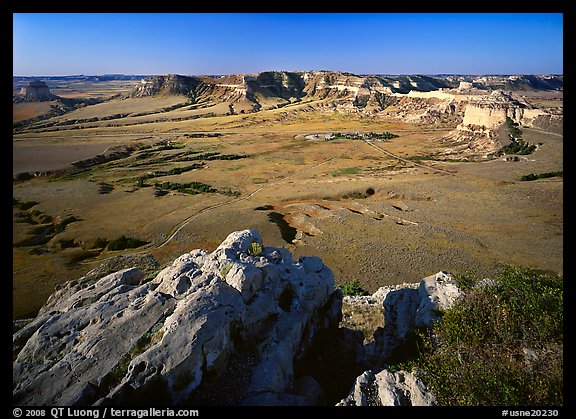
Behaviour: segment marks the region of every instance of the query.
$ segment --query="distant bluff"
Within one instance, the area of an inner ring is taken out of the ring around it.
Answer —
[[[188,96],[197,101],[203,99],[217,99],[221,101],[250,100],[257,106],[259,99],[293,99],[297,100],[307,98],[341,98],[352,95],[360,101],[367,102],[371,99],[376,100],[379,94],[406,93],[412,90],[423,91],[430,91],[454,86],[447,81],[426,76],[360,76],[348,73],[323,71],[311,72],[293,72],[272,71],[255,74],[215,76],[187,76],[170,74],[143,79],[139,85],[135,86],[129,96],[134,97],[143,97],[159,95],[178,94]]]
[[[20,92],[15,99],[15,100],[23,102],[39,102],[57,100],[60,98],[52,93],[46,83],[42,81],[30,81],[28,85],[22,88]]]
[[[142,80],[140,84],[134,87],[129,97],[142,97],[166,94],[179,94],[198,98],[202,94],[219,92],[228,97],[248,97],[252,95],[287,99],[341,97],[353,92],[360,102],[365,102],[377,92],[383,94],[418,92],[428,92],[444,89],[453,89],[474,88],[487,91],[496,90],[519,91],[533,90],[552,91],[563,90],[563,75],[525,75],[493,76],[441,75],[437,76],[419,75],[357,75],[350,73],[329,71],[292,72],[282,71],[268,71],[255,74],[247,74],[212,76],[187,76],[174,74],[153,76]]]
[[[382,112],[395,104],[397,109],[390,112],[400,114],[406,111],[412,117],[428,123],[439,118],[452,119],[457,113],[459,120],[455,122],[460,124],[462,115],[458,103],[468,96],[469,89],[475,89],[475,95],[507,89],[511,92],[529,90],[561,91],[563,87],[563,76],[477,76],[375,75],[357,75],[349,73],[325,71],[297,72],[269,71],[256,74],[248,74],[213,76],[186,76],[173,74],[154,76],[141,80],[126,97],[138,98],[159,96],[180,95],[188,98],[188,104],[203,108],[215,106],[223,107],[232,114],[279,108],[296,103],[318,102],[313,105],[328,111],[360,112],[368,115]],[[429,110],[422,112],[423,107]]]

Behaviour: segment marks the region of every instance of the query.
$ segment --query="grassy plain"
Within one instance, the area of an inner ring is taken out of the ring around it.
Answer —
[[[230,232],[243,229],[259,229],[267,246],[286,247],[296,256],[317,255],[334,271],[337,285],[356,279],[371,293],[382,285],[416,281],[440,270],[455,272],[471,271],[491,277],[504,265],[510,264],[563,273],[563,183],[560,177],[521,183],[521,175],[563,170],[563,136],[524,129],[524,140],[542,144],[528,159],[516,162],[439,162],[420,158],[444,150],[438,139],[451,129],[403,123],[398,120],[310,109],[308,104],[297,104],[253,114],[224,115],[177,120],[187,108],[162,109],[185,101],[181,96],[153,99],[133,99],[92,106],[54,118],[58,121],[107,116],[129,109],[146,115],[25,130],[13,136],[14,172],[41,170],[48,158],[52,169],[99,153],[112,146],[135,147],[129,156],[97,165],[75,175],[38,177],[13,184],[13,196],[19,203],[33,201],[37,204],[24,211],[15,204],[13,212],[13,318],[32,317],[57,285],[80,276],[112,256],[124,253],[147,252],[164,264],[194,248],[214,249]],[[419,163],[451,172],[444,174],[388,156],[361,141],[310,139],[309,134],[352,131],[390,131],[400,136],[378,145],[403,159],[419,156]],[[112,240],[123,235],[150,242],[140,248],[118,251],[91,248],[98,239]],[[168,182],[183,184],[199,181],[219,192],[191,194],[170,190],[160,197],[153,185]],[[38,236],[42,226],[47,227],[71,215],[78,219],[40,245],[24,246],[16,244]],[[35,224],[20,221],[30,218],[37,220],[44,213],[54,221]],[[172,169],[191,167],[194,163],[202,166],[176,174],[166,174]]]

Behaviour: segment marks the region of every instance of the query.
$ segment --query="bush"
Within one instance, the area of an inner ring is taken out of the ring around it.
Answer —
[[[440,405],[562,405],[563,399],[563,281],[561,277],[527,269],[510,267],[501,271],[494,286],[470,287],[463,298],[455,303],[451,309],[445,311],[441,321],[434,324],[432,329],[420,332],[418,344],[419,353],[416,365],[424,382],[429,385]]]
[[[123,250],[129,248],[136,248],[149,243],[144,241],[134,238],[127,237],[123,235],[116,239],[109,242],[106,249],[113,251],[119,250]]]
[[[349,296],[362,296],[369,295],[369,294],[366,290],[362,288],[358,280],[357,279],[353,279],[353,280],[344,284],[340,287],[344,295]]]
[[[248,249],[247,254],[250,256],[259,256],[263,250],[263,247],[257,242],[253,242],[250,248]]]
[[[539,179],[543,178],[558,177],[563,177],[563,171],[559,171],[555,172],[548,172],[537,174],[531,173],[527,175],[522,176],[520,179],[522,181],[530,181]]]
[[[509,154],[526,155],[533,153],[537,146],[533,144],[526,142],[521,139],[513,139],[513,141],[508,145],[501,148],[501,153]]]

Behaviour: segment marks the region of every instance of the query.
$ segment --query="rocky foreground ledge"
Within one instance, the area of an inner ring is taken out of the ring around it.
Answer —
[[[182,255],[152,278],[146,276],[137,268],[124,269],[102,277],[90,275],[69,283],[52,295],[37,317],[13,335],[13,404],[20,405],[64,406],[89,405],[309,405],[326,404],[320,377],[306,371],[306,365],[318,364],[311,353],[319,359],[338,352],[341,363],[353,358],[357,379],[352,378],[346,388],[352,389],[339,405],[432,405],[434,401],[421,382],[409,372],[391,372],[370,364],[373,357],[384,359],[401,341],[411,326],[433,322],[436,309],[448,307],[460,293],[449,274],[440,273],[404,288],[382,288],[375,295],[384,306],[385,327],[376,335],[370,358],[366,356],[362,335],[339,327],[343,295],[339,289],[335,290],[333,272],[318,257],[302,257],[297,263],[286,248],[265,247],[258,231],[247,230],[232,233],[212,254],[198,249]]]

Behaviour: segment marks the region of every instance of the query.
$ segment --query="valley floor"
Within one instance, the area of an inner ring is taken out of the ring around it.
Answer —
[[[106,259],[122,253],[150,253],[163,264],[194,248],[214,249],[232,230],[258,229],[266,245],[287,247],[295,256],[317,255],[334,271],[337,286],[356,278],[371,293],[381,286],[415,281],[442,270],[458,274],[471,270],[479,276],[493,276],[503,265],[515,264],[563,274],[563,181],[557,177],[528,182],[520,181],[522,175],[563,170],[563,136],[525,129],[524,140],[542,145],[522,161],[444,162],[432,160],[430,156],[444,149],[437,139],[449,131],[387,121],[373,122],[330,119],[272,126],[242,126],[231,124],[223,129],[207,119],[175,124],[152,124],[130,127],[19,134],[14,136],[14,172],[54,169],[100,153],[114,146],[143,147],[122,158],[99,164],[82,173],[55,178],[42,176],[14,184],[13,195],[18,203],[37,202],[27,210],[14,205],[13,256],[14,319],[33,316],[58,284],[79,277]],[[310,134],[335,132],[346,129],[364,131],[390,131],[400,136],[377,145],[405,161],[383,153],[363,141],[342,139],[329,141],[305,138]],[[38,234],[51,222],[38,220],[42,214],[53,217],[52,223],[73,216],[77,219],[43,243],[30,246],[15,245]],[[140,248],[115,251],[90,248],[97,239],[112,240],[122,235],[139,238],[150,243]],[[157,197],[153,185],[168,182],[184,184],[198,181],[219,191],[214,193],[187,194],[172,189]],[[189,167],[180,174],[167,174],[168,170]],[[137,180],[147,174],[153,174],[140,185]],[[31,216],[37,224],[20,222]],[[167,147],[161,140],[169,140],[173,147]]]

